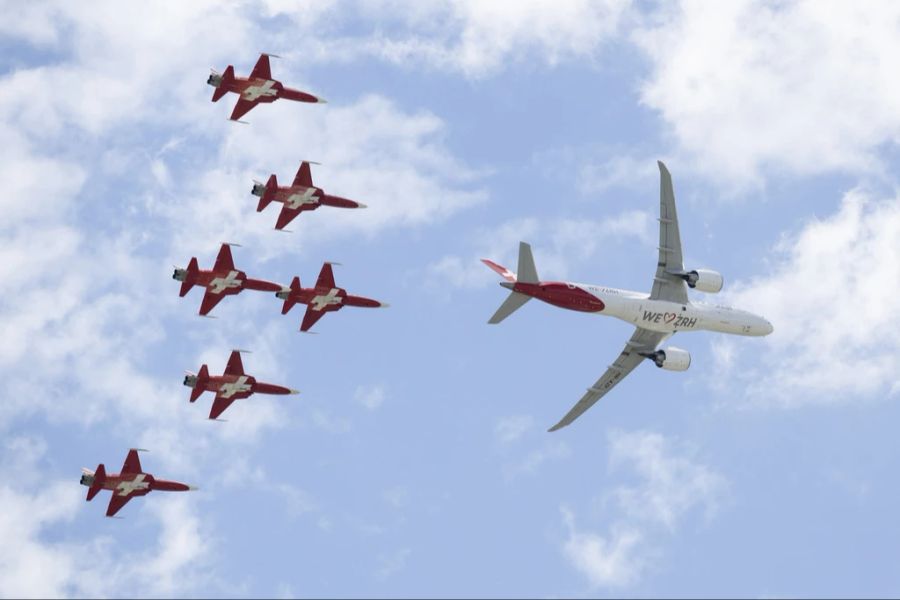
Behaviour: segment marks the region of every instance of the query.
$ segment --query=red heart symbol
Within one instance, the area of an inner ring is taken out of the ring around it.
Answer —
[[[664,321],[667,323],[671,323],[677,317],[676,313],[665,313],[664,316]]]

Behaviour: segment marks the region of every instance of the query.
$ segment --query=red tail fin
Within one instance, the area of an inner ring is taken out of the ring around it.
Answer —
[[[106,473],[104,464],[100,463],[98,466],[94,474],[94,480],[87,493],[86,501],[91,501],[102,488],[106,478]]]
[[[229,65],[221,76],[219,84],[216,88],[212,97],[212,101],[216,102],[224,96],[230,89],[231,85],[234,81],[234,70],[232,65]]]
[[[257,211],[260,212],[273,200],[278,186],[276,175],[272,174],[267,181],[263,195],[261,196],[258,204]]]
[[[290,292],[284,302],[282,309],[282,314],[286,314],[297,302],[296,295],[301,289],[300,281],[298,276],[295,276],[291,282],[290,287]]]
[[[207,365],[203,363],[196,377],[195,385],[191,392],[190,398],[190,402],[195,402],[205,390],[205,385],[209,379],[209,374]]]
[[[199,271],[199,266],[196,257],[192,257],[185,272],[185,277],[181,285],[180,294],[181,297],[185,296],[196,283],[196,278]]]

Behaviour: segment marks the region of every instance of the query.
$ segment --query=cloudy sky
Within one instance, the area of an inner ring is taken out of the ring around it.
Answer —
[[[900,594],[900,452],[895,437],[900,411],[900,8],[896,2],[674,2],[582,1],[450,2],[237,2],[3,2],[0,24],[0,174],[5,185],[0,226],[0,444],[0,596],[787,596]],[[648,291],[656,261],[657,159],[666,161],[674,177],[687,265],[724,272],[727,286],[717,299],[767,316],[776,332],[764,340],[691,333],[675,341],[694,355],[686,374],[641,368],[572,426],[552,435],[546,432],[599,376],[631,333],[628,324],[532,303],[497,327],[485,323],[506,295],[479,257],[513,266],[519,240],[532,242],[540,275]],[[312,282],[324,260],[338,261],[337,284],[392,304],[388,310],[345,310],[318,322],[315,335],[299,335],[300,312],[281,316],[279,300],[250,291],[221,303],[212,319],[197,318],[200,292],[179,299],[170,271],[195,256],[208,267],[222,241],[236,242],[235,263],[253,277]],[[146,471],[201,486],[196,494],[154,494],[130,503],[117,521],[103,517],[108,493],[86,505],[78,469],[102,462],[117,472],[129,446],[147,448]],[[281,102],[248,113],[249,126],[227,122],[235,96],[212,105],[208,68],[250,71],[260,51],[276,53],[274,77],[329,100],[324,106]],[[367,211],[320,210],[300,216],[289,235],[272,231],[276,209],[256,214],[252,179],[291,178],[302,159],[319,161],[312,178],[327,191],[367,203]],[[230,408],[227,423],[208,422],[209,397],[189,405],[183,370],[222,370],[231,348],[251,349],[243,364],[256,377],[302,390],[298,397],[253,397]]]

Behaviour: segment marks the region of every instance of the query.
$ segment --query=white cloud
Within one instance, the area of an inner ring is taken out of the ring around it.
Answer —
[[[707,466],[696,463],[690,450],[672,451],[672,443],[660,434],[648,432],[625,433],[613,432],[610,436],[610,463],[613,470],[628,466],[642,480],[639,486],[619,486],[612,493],[626,514],[636,519],[643,519],[663,525],[671,531],[688,511],[697,506],[704,508],[706,514],[711,516],[717,510],[717,503],[726,488],[725,480]]]
[[[427,275],[430,286],[443,290],[448,282],[453,287],[467,288],[484,287],[498,280],[497,276],[480,262],[479,258],[488,258],[515,271],[520,240],[531,244],[539,276],[543,279],[562,278],[568,275],[573,265],[587,262],[613,237],[634,237],[651,244],[653,223],[649,211],[623,211],[609,218],[597,220],[565,218],[549,219],[542,221],[532,217],[511,220],[476,233],[473,244],[478,250],[466,258],[458,255],[447,255],[427,266]]]
[[[482,78],[493,74],[512,64],[537,64],[553,66],[566,61],[590,61],[599,57],[604,44],[614,37],[629,13],[631,0],[564,0],[560,1],[534,0],[481,2],[474,0],[432,2],[425,3],[402,0],[374,0],[357,4],[356,11],[367,23],[376,24],[377,34],[352,37],[343,36],[340,30],[331,31],[306,52],[317,61],[351,61],[367,55],[402,65],[423,65],[430,68],[459,72],[470,78]],[[328,20],[321,20],[318,26],[328,27]]]
[[[384,386],[379,384],[374,384],[365,386],[361,385],[357,387],[354,393],[354,399],[367,409],[373,411],[379,408],[384,402],[386,395]]]
[[[405,569],[409,557],[411,553],[411,549],[407,548],[403,548],[390,553],[383,553],[378,556],[378,561],[379,565],[375,571],[375,575],[378,580],[384,581]]]
[[[182,173],[182,179],[173,182],[178,191],[155,199],[155,210],[169,219],[175,229],[173,245],[178,248],[206,248],[212,253],[222,240],[237,241],[254,248],[254,255],[261,260],[298,252],[296,239],[304,239],[303,251],[310,251],[325,240],[363,234],[369,236],[398,227],[416,227],[435,223],[485,200],[484,190],[468,189],[481,176],[452,155],[445,145],[446,125],[439,117],[426,111],[404,112],[389,99],[371,94],[349,105],[299,106],[295,104],[267,106],[253,115],[253,129],[235,126],[229,130],[220,153],[212,157],[207,169]],[[300,216],[288,227],[294,234],[273,234],[277,206],[259,214],[253,213],[257,199],[248,193],[253,179],[264,179],[274,172],[282,184],[292,181],[301,159],[322,162],[312,168],[313,181],[328,193],[358,200],[369,207],[359,210],[343,210],[326,207]],[[284,150],[294,148],[298,139],[316,149],[316,156],[298,156]],[[312,112],[306,119],[297,115]]]
[[[738,186],[759,181],[762,169],[807,174],[836,170],[867,172],[880,169],[879,147],[900,140],[900,84],[894,74],[900,70],[900,5],[891,1],[858,3],[812,0],[773,2],[746,0],[714,3],[691,1],[665,6],[632,36],[652,61],[652,73],[640,91],[643,103],[661,112],[680,151],[694,159],[695,167],[712,177]]]
[[[504,477],[508,482],[522,475],[533,475],[546,463],[550,461],[563,460],[569,458],[572,452],[570,445],[565,442],[557,440],[544,442],[542,445],[527,452],[524,457],[517,461],[506,465],[504,468]]]
[[[713,382],[721,388],[747,390],[746,397],[752,404],[794,407],[810,404],[834,404],[892,393],[900,372],[900,342],[895,333],[900,330],[900,244],[900,197],[880,201],[858,188],[845,194],[839,211],[823,220],[810,222],[795,234],[785,236],[772,258],[766,275],[736,285],[727,296],[729,302],[765,315],[774,325],[774,333],[763,340],[719,339],[713,345],[719,371]],[[729,397],[726,404],[742,399]]]
[[[563,506],[562,511],[564,522],[568,530],[568,537],[563,546],[563,553],[576,569],[587,577],[592,587],[611,586],[624,586],[634,583],[639,577],[645,565],[645,559],[640,546],[644,537],[638,529],[627,527],[615,527],[608,537],[589,532],[579,531],[576,527],[574,514]]]
[[[646,570],[660,556],[661,532],[672,533],[694,508],[703,508],[708,517],[714,512],[727,486],[726,480],[706,466],[696,461],[693,450],[656,433],[644,431],[628,432],[614,431],[609,436],[610,470],[617,473],[628,467],[628,475],[638,478],[637,484],[617,486],[612,492],[604,495],[604,500],[612,500],[612,507],[604,508],[604,514],[616,514],[609,522],[609,533],[605,535],[576,528],[574,511],[564,506],[560,508],[568,536],[562,546],[563,554],[574,567],[586,576],[592,587],[633,585],[638,582]]]
[[[494,431],[496,439],[503,444],[509,444],[519,439],[534,427],[534,417],[530,415],[514,415],[499,419],[495,426]]]

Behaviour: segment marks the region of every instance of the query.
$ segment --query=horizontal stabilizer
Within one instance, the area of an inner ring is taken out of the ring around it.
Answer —
[[[526,303],[532,298],[530,296],[516,292],[512,292],[494,314],[488,322],[490,324],[495,324],[499,323]]]

